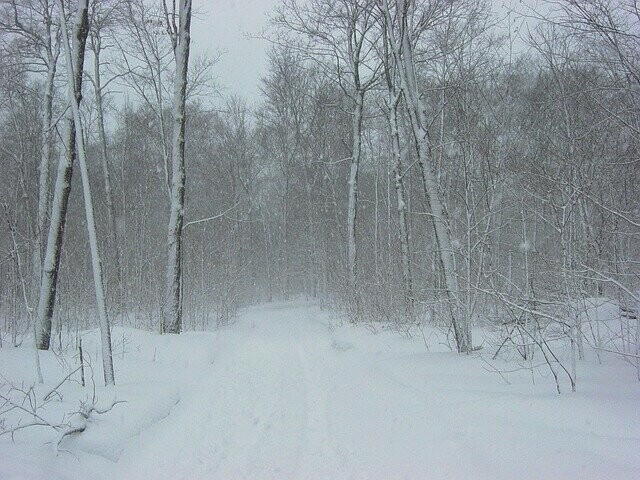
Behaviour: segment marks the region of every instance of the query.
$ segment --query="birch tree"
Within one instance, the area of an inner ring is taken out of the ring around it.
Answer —
[[[85,138],[83,132],[82,118],[80,112],[80,103],[81,97],[76,94],[79,90],[75,85],[76,78],[83,76],[81,71],[76,70],[83,64],[84,48],[89,29],[88,8],[89,0],[80,0],[76,17],[74,29],[77,40],[84,38],[82,42],[78,41],[73,43],[73,52],[68,37],[62,0],[58,0],[59,4],[62,27],[62,34],[65,53],[68,79],[68,98],[76,130],[75,145],[68,145],[68,148],[76,148],[81,173],[87,228],[91,254],[91,259],[101,338],[104,381],[106,385],[115,385],[112,354],[110,328],[106,304],[101,262],[97,237],[97,232],[94,215],[94,210],[86,158]]]
[[[167,239],[168,249],[166,288],[163,317],[163,331],[169,333],[180,333],[182,329],[182,234],[184,211],[185,185],[185,152],[186,102],[192,4],[192,0],[179,0],[177,13],[175,1],[172,5],[172,11],[163,1],[167,31],[171,39],[175,61],[174,88],[172,110],[172,140],[171,163],[170,214]]]
[[[38,323],[36,331],[38,349],[49,350],[51,337],[52,319],[55,305],[61,254],[73,169],[76,157],[76,126],[72,110],[66,112],[66,125],[65,154],[60,156],[58,167],[50,216],[50,221],[46,244],[41,278],[37,312]],[[88,31],[88,20],[87,7],[81,4],[75,21],[72,42],[72,48],[75,53],[75,63],[71,72],[75,78],[67,80],[73,86],[76,101],[79,105],[82,97],[82,82],[85,50]],[[65,13],[59,11],[61,19]]]
[[[358,206],[358,178],[363,148],[362,134],[365,111],[365,94],[372,89],[378,80],[379,62],[375,62],[373,47],[376,41],[375,32],[376,22],[375,15],[374,0],[316,0],[306,3],[289,0],[284,2],[273,22],[286,34],[279,41],[294,44],[298,43],[289,36],[296,35],[304,39],[303,46],[297,47],[313,61],[320,63],[320,68],[337,83],[351,102],[352,135],[350,153],[350,167],[348,180],[347,239],[347,277],[349,294],[354,302],[353,311],[357,318],[359,310],[359,301],[357,276],[358,270],[358,253],[356,233]]]
[[[44,47],[46,54],[46,66],[47,70],[44,88],[44,97],[42,119],[42,147],[39,171],[39,184],[38,207],[37,253],[34,257],[34,268],[36,273],[34,277],[35,285],[39,284],[42,273],[44,241],[44,234],[47,224],[47,219],[50,203],[50,168],[53,158],[54,141],[53,106],[54,83],[56,74],[57,62],[60,50],[60,44],[58,40],[60,33],[59,28],[54,27],[52,19],[52,7],[45,1],[44,9],[45,13],[45,38]]]
[[[415,67],[414,50],[410,19],[414,6],[412,1],[406,0],[397,1],[393,14],[387,0],[382,1],[382,13],[385,18],[385,32],[398,69],[400,85],[415,141],[424,189],[431,211],[431,220],[434,228],[444,280],[451,322],[454,332],[458,353],[469,353],[472,349],[471,329],[469,319],[461,317],[464,313],[461,303],[455,266],[454,253],[450,227],[443,198],[439,190],[432,154],[432,148],[429,136],[429,127],[430,123],[420,90]]]
[[[398,83],[396,66],[393,55],[389,50],[389,41],[385,34],[383,38],[383,53],[384,76],[387,89],[387,97],[385,103],[393,165],[394,187],[395,186],[399,236],[401,249],[401,263],[403,288],[405,308],[405,313],[408,320],[412,320],[414,315],[413,277],[411,271],[411,260],[407,213],[407,201],[405,187],[405,173],[403,163],[403,152],[401,147],[400,128],[398,118],[398,111],[401,99],[401,94]]]
[[[60,30],[54,19],[54,3],[48,0],[20,2],[16,0],[10,0],[2,12],[6,18],[0,20],[0,29],[16,38],[22,46],[17,49],[17,55],[23,57],[22,61],[30,65],[32,70],[44,74],[42,93],[41,136],[38,185],[38,203],[35,230],[35,245],[32,256],[32,268],[31,295],[37,297],[44,251],[44,239],[49,211],[51,195],[50,180],[50,169],[53,159],[55,126],[53,122],[53,109],[54,85],[60,48]]]
[[[119,10],[121,6],[119,2],[107,2],[103,0],[94,2],[90,13],[91,19],[88,46],[93,54],[93,74],[91,78],[94,87],[99,149],[103,178],[109,230],[112,241],[113,258],[115,263],[116,285],[118,293],[119,305],[122,309],[124,295],[123,288],[121,258],[121,252],[118,237],[118,229],[116,223],[116,213],[113,198],[108,146],[105,124],[105,117],[104,100],[109,84],[118,77],[114,76],[104,82],[102,77],[103,65],[102,55],[106,49],[105,42],[118,19]]]

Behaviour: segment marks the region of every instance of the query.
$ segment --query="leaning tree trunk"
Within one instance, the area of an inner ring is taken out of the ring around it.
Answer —
[[[172,153],[172,173],[170,199],[170,215],[168,229],[168,258],[166,280],[166,290],[164,306],[163,332],[172,333],[179,333],[182,329],[182,267],[181,263],[182,247],[182,234],[184,207],[185,185],[185,110],[190,37],[191,9],[192,0],[180,0],[178,19],[179,25],[171,31],[176,67],[174,79],[173,118]],[[168,18],[167,12],[167,25],[174,25],[173,20]]]
[[[37,311],[36,340],[39,349],[46,350],[50,347],[52,320],[55,304],[62,246],[74,163],[76,156],[76,128],[73,116],[73,111],[69,110],[66,115],[67,126],[66,139],[66,153],[60,157],[57,173],[42,271]],[[88,27],[88,17],[87,8],[83,3],[79,9],[74,29],[73,50],[78,53],[77,60],[73,70],[73,79],[74,95],[78,104],[81,100],[82,76],[84,61],[84,56]]]
[[[403,178],[403,166],[398,125],[397,110],[399,99],[399,94],[389,91],[388,117],[390,132],[392,152],[394,159],[394,175],[397,204],[397,208],[401,254],[402,279],[405,308],[405,313],[408,320],[413,320],[414,314],[413,282],[410,261],[410,253],[408,227],[406,212],[406,195]]]
[[[115,262],[115,268],[119,307],[123,309],[123,301],[124,295],[123,291],[120,247],[119,245],[115,211],[111,186],[111,182],[109,169],[108,152],[104,119],[103,96],[101,81],[100,58],[100,54],[102,48],[100,34],[96,34],[92,41],[92,47],[94,55],[94,81],[96,108],[97,112],[98,131],[105,192],[105,196],[109,225],[111,232],[113,244],[113,251]]]
[[[416,77],[408,20],[408,4],[399,1],[400,21],[398,38],[394,37],[393,24],[387,1],[383,0],[383,12],[385,16],[387,33],[398,69],[403,94],[415,140],[425,193],[429,205],[445,283],[445,288],[458,352],[469,353],[472,349],[472,343],[469,319],[460,317],[464,314],[460,304],[458,284],[455,271],[454,254],[451,238],[451,234],[446,216],[446,210],[439,189],[435,172],[431,163],[433,159],[428,134],[429,123],[424,105],[420,95]]]
[[[60,0],[60,16],[63,27],[62,32],[66,57],[69,90],[68,94],[69,102],[77,131],[75,147],[77,151],[82,181],[88,236],[91,253],[93,276],[101,336],[104,381],[106,385],[115,385],[111,344],[110,327],[108,318],[102,273],[102,267],[100,258],[94,214],[94,210],[86,161],[86,152],[80,112],[80,99],[76,94],[77,90],[74,83],[78,73],[82,76],[82,71],[75,71],[74,66],[83,65],[84,48],[80,48],[79,43],[74,41],[73,54],[67,37],[66,22],[62,6],[62,0]],[[77,40],[83,35],[85,42],[88,32],[88,0],[81,0],[76,21],[75,31],[77,32]]]
[[[36,241],[32,259],[33,267],[33,286],[32,295],[37,296],[41,279],[44,250],[44,238],[50,202],[50,167],[52,159],[54,135],[54,131],[52,123],[53,99],[53,94],[57,63],[57,54],[52,49],[51,45],[47,45],[47,74],[44,89],[42,123],[41,154],[39,168],[39,184]],[[50,25],[46,26],[50,30]]]
[[[410,115],[417,147],[419,163],[425,192],[431,212],[431,217],[436,237],[445,284],[445,290],[447,297],[451,320],[458,351],[462,353],[467,353],[471,351],[471,330],[468,318],[461,318],[464,312],[460,301],[458,284],[455,270],[454,253],[445,207],[440,194],[437,180],[431,164],[431,152],[428,135],[426,115],[420,100],[416,98],[417,106]]]

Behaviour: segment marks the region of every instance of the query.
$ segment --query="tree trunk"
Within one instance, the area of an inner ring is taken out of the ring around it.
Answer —
[[[116,280],[118,292],[118,299],[119,307],[123,309],[123,300],[124,296],[123,292],[120,248],[118,239],[118,235],[115,212],[111,187],[105,126],[104,119],[103,96],[101,81],[100,63],[101,41],[98,33],[93,39],[92,44],[92,48],[94,55],[94,81],[96,108],[97,112],[98,132],[100,148],[108,219],[112,237],[115,265]]]
[[[463,313],[460,303],[458,283],[455,270],[454,255],[450,232],[446,216],[446,211],[439,192],[436,177],[429,162],[430,147],[426,129],[416,124],[414,128],[414,135],[416,136],[419,161],[425,192],[431,212],[431,216],[439,252],[439,256],[445,281],[445,289],[449,306],[452,326],[454,330],[458,352],[467,353],[471,351],[471,331],[468,319],[459,318]]]
[[[348,185],[348,223],[347,227],[348,245],[348,285],[352,299],[355,303],[354,310],[357,316],[359,309],[357,277],[357,249],[356,236],[357,202],[358,191],[357,182],[362,146],[362,134],[364,92],[358,89],[355,93],[355,102],[353,114],[353,139],[351,163]]]
[[[110,329],[106,305],[101,263],[98,245],[92,198],[86,160],[86,152],[79,106],[81,98],[75,93],[81,91],[74,86],[75,79],[82,76],[82,70],[74,70],[74,66],[82,65],[85,51],[84,46],[88,32],[88,0],[83,0],[79,3],[75,26],[76,38],[73,45],[73,56],[69,44],[61,0],[60,4],[62,31],[67,64],[69,91],[68,96],[77,132],[75,145],[79,161],[83,189],[85,210],[90,248],[94,283],[101,335],[104,380],[106,385],[115,385],[112,355]],[[81,37],[85,40],[80,42]]]
[[[46,246],[41,278],[38,305],[38,319],[36,327],[37,344],[39,349],[47,350],[50,346],[52,319],[55,304],[60,261],[73,168],[76,156],[76,128],[72,111],[66,113],[67,128],[66,137],[66,153],[60,156],[56,179]],[[81,99],[82,76],[88,24],[88,17],[86,9],[80,8],[74,29],[73,48],[77,54],[77,62],[74,66],[73,78],[74,94],[78,105]]]
[[[166,293],[164,309],[163,331],[169,333],[179,333],[182,329],[182,279],[181,250],[185,187],[185,122],[186,93],[189,53],[191,13],[191,0],[179,0],[179,23],[178,30],[173,33],[173,41],[176,69],[174,80],[173,118],[172,159],[172,173],[170,215],[168,230],[168,257],[166,281]],[[169,24],[174,23],[167,18]]]
[[[408,17],[408,6],[401,1],[399,7],[401,11],[398,39],[394,35],[392,27],[393,23],[387,1],[383,1],[383,11],[385,15],[387,32],[401,81],[401,86],[415,139],[418,157],[425,193],[431,212],[431,217],[436,237],[445,284],[445,289],[458,352],[467,354],[472,348],[472,343],[469,319],[460,318],[463,313],[460,303],[458,284],[456,276],[451,234],[446,216],[446,210],[439,189],[435,172],[431,163],[433,159],[428,133],[429,123],[417,83],[410,37]]]
[[[33,254],[33,295],[37,296],[42,274],[42,270],[44,250],[44,235],[50,203],[50,167],[52,159],[54,135],[54,131],[52,127],[53,93],[57,62],[57,53],[54,53],[49,44],[47,55],[47,75],[44,87],[42,132],[41,145],[41,154],[39,168],[39,186],[37,220],[36,245]]]
[[[413,282],[410,261],[410,252],[408,228],[406,214],[406,200],[405,189],[403,179],[403,166],[398,125],[397,110],[399,99],[399,94],[389,91],[388,116],[391,141],[392,154],[394,158],[394,175],[397,204],[398,221],[401,252],[401,257],[402,277],[405,309],[405,313],[408,320],[412,320],[414,316]]]

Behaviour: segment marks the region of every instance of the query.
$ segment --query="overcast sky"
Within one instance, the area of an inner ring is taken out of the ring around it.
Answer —
[[[193,3],[200,13],[192,21],[192,38],[193,54],[223,52],[223,56],[213,70],[223,95],[235,93],[250,101],[256,99],[259,94],[259,80],[266,70],[266,52],[269,46],[267,41],[249,37],[249,35],[258,36],[267,25],[268,15],[280,0],[204,0]]]
[[[251,102],[259,97],[259,80],[266,72],[266,55],[269,45],[267,41],[249,37],[259,35],[268,23],[268,15],[281,0],[201,0],[193,3],[198,12],[192,23],[192,51],[194,55],[208,52],[212,54],[224,53],[213,70],[223,95],[236,94]],[[494,9],[502,15],[506,14],[505,4],[514,7],[524,3],[531,6],[537,4],[539,0],[493,0]]]

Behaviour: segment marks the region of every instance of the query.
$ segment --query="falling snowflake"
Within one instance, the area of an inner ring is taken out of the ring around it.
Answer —
[[[532,248],[532,247],[531,243],[527,240],[524,241],[519,244],[519,249],[524,252],[527,252],[531,250]]]

